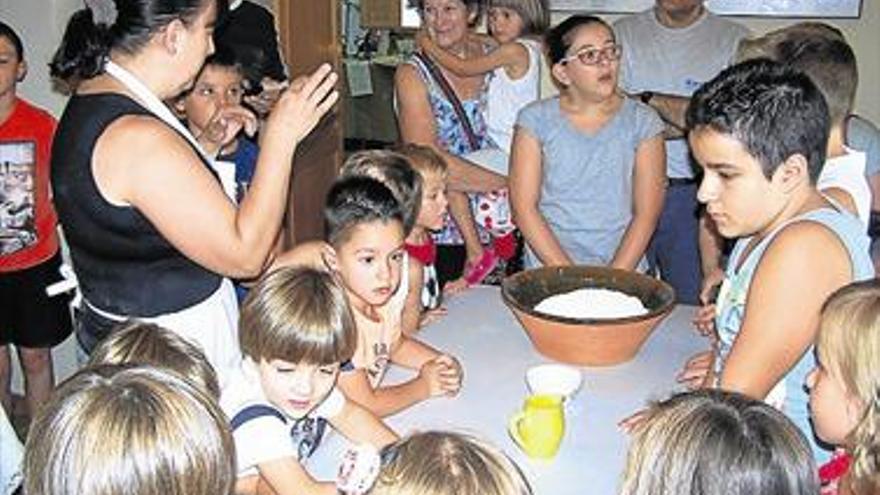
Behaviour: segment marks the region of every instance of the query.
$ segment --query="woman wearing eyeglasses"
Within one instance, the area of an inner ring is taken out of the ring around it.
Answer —
[[[617,87],[620,51],[609,25],[597,17],[576,15],[565,20],[547,34],[546,41],[552,73],[560,89],[560,95],[531,104],[520,112],[514,136],[509,180],[514,218],[528,244],[525,266],[588,264],[643,271],[647,267],[644,254],[659,217],[665,193],[665,158],[662,133],[664,124],[651,108],[637,100],[625,98]]]

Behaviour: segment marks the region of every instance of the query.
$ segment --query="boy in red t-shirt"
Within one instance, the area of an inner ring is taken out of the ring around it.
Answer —
[[[16,96],[16,84],[24,78],[27,70],[21,40],[9,25],[0,21],[0,404],[11,414],[9,343],[17,348],[25,378],[27,411],[31,417],[52,391],[54,378],[50,350],[70,335],[71,325],[66,296],[48,297],[45,288],[61,278],[58,272],[61,260],[56,229],[57,217],[51,202],[49,187],[49,155],[56,122],[52,116]]]

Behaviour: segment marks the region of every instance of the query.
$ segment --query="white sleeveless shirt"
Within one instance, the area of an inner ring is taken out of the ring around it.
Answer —
[[[518,79],[512,80],[507,74],[503,67],[495,68],[488,83],[486,118],[489,136],[495,145],[506,153],[510,152],[514,124],[519,110],[526,105],[539,99],[541,74],[540,67],[542,62],[540,41],[531,39],[521,38],[514,41],[523,45],[529,53],[529,66],[525,74]]]

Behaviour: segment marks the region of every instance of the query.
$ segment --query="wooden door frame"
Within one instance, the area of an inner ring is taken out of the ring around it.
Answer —
[[[335,178],[344,157],[343,144],[343,106],[338,103],[332,111],[299,146],[294,161],[294,170],[290,192],[288,214],[286,224],[287,246],[306,240],[323,237],[323,206],[326,193]],[[343,68],[339,4],[334,0],[275,0],[275,15],[278,25],[280,40],[291,79],[310,73],[323,63],[330,63],[339,75],[345,73]],[[341,93],[344,86],[340,80],[339,87]]]

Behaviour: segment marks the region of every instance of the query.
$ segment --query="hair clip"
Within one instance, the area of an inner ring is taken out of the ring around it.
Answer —
[[[118,14],[118,10],[114,0],[84,0],[87,8],[91,11],[93,21],[95,25],[104,25],[107,27],[113,26],[117,20]]]

